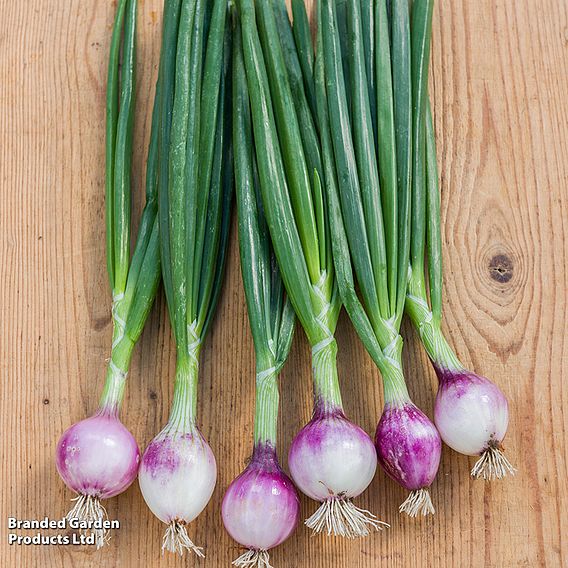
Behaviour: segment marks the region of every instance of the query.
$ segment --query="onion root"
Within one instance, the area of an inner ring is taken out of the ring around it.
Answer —
[[[411,517],[415,517],[420,514],[424,516],[436,513],[428,490],[423,488],[410,492],[406,500],[399,506],[399,512],[408,514]]]
[[[381,530],[385,527],[390,528],[390,525],[378,519],[373,513],[355,506],[350,499],[333,497],[324,501],[318,509],[310,518],[305,521],[305,525],[310,528],[316,533],[326,532],[328,536],[340,536],[354,539],[367,536],[371,533],[370,529]]]
[[[204,558],[203,548],[195,545],[188,536],[185,524],[179,521],[172,521],[167,528],[164,535],[162,547],[162,554],[166,550],[172,553],[178,553],[183,556],[184,549],[194,553],[199,557]]]
[[[253,568],[273,568],[269,562],[269,553],[265,550],[257,550],[249,549],[231,563],[235,566],[242,568],[248,567]]]
[[[67,521],[76,520],[82,522],[86,521],[91,523],[97,521],[102,521],[108,518],[106,510],[101,503],[98,497],[90,495],[81,494],[72,500],[76,503],[66,516]],[[97,550],[103,547],[110,539],[110,534],[108,530],[104,528],[92,529],[92,533],[95,537],[95,541]],[[86,529],[85,532],[87,532],[91,529]]]
[[[516,470],[505,456],[499,447],[493,446],[489,446],[481,455],[481,456],[475,464],[471,471],[471,477],[478,478],[482,477],[485,480],[503,479],[507,474],[514,475]]]

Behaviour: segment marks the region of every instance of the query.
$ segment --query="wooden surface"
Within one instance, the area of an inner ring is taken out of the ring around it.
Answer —
[[[519,472],[515,478],[490,484],[469,479],[471,460],[444,448],[440,471],[431,493],[438,512],[434,518],[411,520],[396,513],[405,492],[378,471],[373,484],[357,502],[391,523],[393,529],[358,542],[311,536],[302,528],[272,555],[274,567],[312,568],[393,566],[524,567],[568,565],[568,387],[567,293],[568,289],[568,20],[567,3],[550,0],[439,0],[435,9],[432,81],[443,195],[446,330],[463,361],[496,381],[508,396],[512,411],[506,450]],[[0,389],[1,454],[0,459],[0,565],[34,567],[228,566],[240,550],[222,528],[219,512],[222,492],[243,466],[251,448],[254,364],[234,237],[218,317],[203,352],[199,405],[202,428],[219,461],[218,487],[208,508],[190,528],[193,539],[207,548],[207,560],[160,558],[162,525],[146,508],[137,485],[108,503],[109,516],[122,520],[122,527],[105,551],[67,547],[8,547],[6,516],[61,518],[73,496],[58,477],[53,460],[56,441],[65,428],[96,410],[110,344],[109,296],[104,257],[104,106],[106,63],[115,5],[107,0],[0,0]],[[166,421],[171,396],[174,353],[163,297],[159,298],[134,357],[122,418],[143,448]],[[344,316],[338,330],[340,376],[348,415],[372,433],[381,410],[380,378]],[[138,108],[135,146],[134,199],[139,212],[160,37],[161,1],[141,0],[139,23]],[[281,455],[310,413],[310,362],[306,343],[300,331],[282,379]],[[417,403],[431,415],[436,381],[408,326],[405,360],[410,390]],[[315,503],[302,500],[303,516],[313,512]]]

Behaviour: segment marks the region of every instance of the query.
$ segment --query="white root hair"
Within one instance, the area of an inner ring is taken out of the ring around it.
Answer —
[[[499,447],[494,446],[490,446],[483,452],[471,471],[471,477],[478,478],[482,477],[485,480],[503,479],[507,474],[514,475],[516,470],[509,461]]]
[[[253,568],[273,568],[269,562],[269,554],[267,550],[257,550],[249,549],[231,563],[235,566],[242,568],[248,567]]]
[[[82,522],[86,521],[91,523],[95,521],[102,521],[108,518],[106,510],[102,505],[98,497],[90,495],[81,494],[72,500],[75,504],[66,516],[67,521],[76,520]],[[110,541],[110,534],[108,530],[104,528],[83,529],[84,534],[92,533],[95,537],[95,542],[97,550],[101,548]]]
[[[333,497],[324,501],[314,514],[310,518],[305,521],[305,525],[312,529],[316,533],[326,532],[328,536],[340,536],[353,539],[368,536],[372,530],[369,529],[381,530],[385,527],[389,528],[391,526],[378,519],[373,513],[355,506],[350,499],[338,497]]]
[[[411,517],[415,517],[420,514],[424,516],[436,513],[428,490],[424,488],[411,491],[405,501],[399,506],[399,512],[408,514]]]
[[[188,536],[185,523],[175,520],[167,526],[163,539],[162,550],[162,555],[166,550],[172,553],[178,553],[183,556],[184,549],[194,553],[199,557],[204,558],[203,548],[195,545]]]

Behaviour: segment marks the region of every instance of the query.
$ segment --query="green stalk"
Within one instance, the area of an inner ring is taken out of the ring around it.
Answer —
[[[105,411],[117,415],[123,399],[127,375],[131,360],[133,350],[135,343],[130,340],[127,336],[124,336],[113,346],[111,359],[107,368],[107,373],[104,388],[99,403],[99,407]]]
[[[356,274],[363,301],[373,327],[386,345],[389,340],[389,336],[381,322],[380,306],[374,274],[369,241],[365,223],[365,215],[362,203],[360,186],[355,155],[355,149],[351,135],[351,126],[346,106],[345,83],[343,75],[337,18],[334,2],[330,0],[323,0],[321,24],[322,32],[321,46],[327,91],[327,107],[329,114],[329,125],[333,146],[335,167],[337,175],[338,191],[351,257]],[[320,114],[326,111],[321,109]]]
[[[381,202],[378,170],[368,92],[368,86],[365,70],[365,58],[360,6],[359,0],[351,0],[348,10],[349,50],[348,55],[351,72],[352,127],[354,147],[360,186],[361,199],[375,285],[379,312],[383,319],[388,319],[390,315],[388,290],[386,249]]]
[[[119,105],[119,78],[120,50],[124,17],[126,9],[127,0],[121,0],[117,7],[111,42],[107,79],[106,108],[106,169],[105,173],[106,191],[105,201],[106,211],[106,236],[107,268],[111,290],[115,289],[115,248],[114,225],[114,180],[116,140]]]
[[[412,60],[413,80],[412,87],[413,109],[412,196],[412,233],[410,255],[411,269],[423,277],[424,273],[424,261],[426,230],[426,203],[427,193],[424,189],[426,185],[426,125],[425,121],[431,36],[433,0],[414,0],[412,14]]]
[[[433,0],[415,0],[413,4],[413,26],[412,33],[414,76],[413,90],[414,110],[414,139],[411,271],[405,308],[419,334],[421,340],[432,362],[439,367],[459,372],[464,368],[442,333],[441,320],[442,256],[441,252],[440,203],[436,157],[435,138],[428,92],[428,66],[431,38]],[[426,253],[428,258],[429,290],[426,285],[424,258]]]
[[[409,289],[409,293],[406,302],[406,312],[409,316],[431,361],[437,366],[445,369],[454,371],[463,370],[464,368],[457,356],[446,340],[441,329],[441,323],[435,319],[426,301],[423,297],[417,296],[413,294],[413,290]]]
[[[257,370],[256,379],[256,396],[254,434],[255,445],[262,444],[277,445],[277,422],[279,398],[278,385],[278,373],[289,353],[294,327],[294,314],[281,282],[279,271],[274,266],[274,255],[266,229],[258,185],[258,179],[255,175],[255,162],[249,98],[242,52],[242,42],[239,29],[236,34],[233,64],[233,135],[235,142],[235,172],[237,200],[239,241],[242,275],[249,318],[255,349]]]
[[[162,275],[170,319],[176,341],[181,341],[183,337],[181,329],[178,333],[176,322],[180,319],[175,317],[171,251],[171,245],[169,212],[170,208],[169,197],[169,161],[172,119],[174,101],[177,40],[182,0],[166,0],[164,6],[163,25],[159,77],[161,96],[159,107],[160,113],[158,143],[158,207]]]
[[[297,114],[299,128],[308,172],[312,172],[312,194],[318,238],[320,267],[325,267],[332,264],[326,257],[326,252],[329,248],[329,238],[327,234],[324,197],[320,181],[322,168],[318,134],[302,77],[302,72],[286,7],[284,0],[272,0],[283,55],[295,109]]]
[[[375,0],[361,0],[360,10],[361,14],[361,28],[363,43],[365,67],[365,73],[367,81],[368,95],[368,99],[370,103],[370,110],[373,135],[375,146],[377,143],[377,107],[375,106],[376,96],[375,53]]]
[[[306,263],[312,284],[316,284],[320,276],[319,241],[314,210],[314,200],[310,189],[312,176],[309,172],[304,154],[301,135],[283,55],[271,2],[260,2],[256,6],[260,38],[265,59],[278,135],[281,141],[281,149],[291,201]]]
[[[343,407],[339,384],[337,366],[337,344],[334,338],[330,338],[330,341],[326,343],[320,348],[314,348],[312,351],[312,368],[314,384],[314,396],[316,413],[323,414],[332,412]]]
[[[316,61],[316,92],[318,107],[319,128],[322,138],[324,166],[330,173],[327,184],[334,260],[339,288],[346,309],[367,350],[381,371],[385,390],[385,400],[392,403],[408,401],[408,393],[405,385],[401,360],[402,340],[387,322],[382,319],[376,304],[369,309],[365,308],[357,295],[353,272],[354,267],[360,284],[361,273],[357,271],[352,249],[350,251],[348,224],[350,217],[345,214],[346,210],[340,196],[341,190],[353,190],[349,185],[338,183],[333,173],[334,160],[339,174],[338,163],[353,163],[355,150],[349,143],[349,132],[341,128],[340,113],[334,112],[338,101],[342,101],[342,80],[337,48],[337,22],[332,1],[323,3],[321,25],[318,31],[318,53],[322,54]],[[366,233],[356,233],[351,225],[350,230],[354,242],[363,241]],[[344,132],[345,143],[341,144],[337,132]],[[352,183],[358,183],[357,173],[353,168]],[[369,256],[364,267],[368,268],[371,263]],[[335,130],[336,136],[333,146],[331,140]],[[358,202],[362,209],[361,196]],[[364,223],[361,230],[365,231]]]
[[[322,182],[323,166],[314,172],[314,184],[305,173],[308,169],[305,148],[314,147],[314,155],[322,155],[313,118],[305,124],[313,124],[311,131],[299,126],[297,116],[309,113],[309,106],[300,82],[296,81],[299,96],[292,96],[290,86],[290,74],[297,73],[297,67],[289,72],[287,67],[296,65],[293,57],[284,58],[281,41],[285,42],[286,50],[293,49],[288,34],[276,28],[272,2],[257,4],[260,38],[256,26],[255,4],[250,0],[239,0],[237,4],[242,26],[243,56],[250,100],[261,196],[273,245],[288,296],[311,344],[314,376],[314,390],[317,408],[323,411],[341,406],[335,361],[335,342],[333,338],[341,305],[331,261],[327,211]],[[299,228],[302,224],[317,235],[309,241],[310,250],[306,252]],[[293,207],[294,199],[308,204],[301,212]],[[308,257],[317,260],[317,265],[309,262]],[[313,146],[307,139],[312,136]]]
[[[304,0],[292,0],[291,4],[293,17],[293,33],[298,57],[301,67],[306,95],[313,115],[315,115],[316,110],[313,72],[314,64],[314,56],[310,25]]]
[[[161,102],[160,106],[162,125],[158,141],[159,169],[160,238],[162,245],[162,262],[167,301],[177,349],[177,361],[173,403],[169,423],[170,427],[185,432],[194,428],[196,420],[198,368],[201,345],[212,318],[221,285],[227,240],[232,179],[229,166],[232,158],[225,113],[225,86],[230,47],[229,31],[226,27],[226,0],[215,0],[212,6],[205,0],[182,0],[182,3],[166,3],[160,75]]]
[[[201,285],[204,271],[207,276],[213,274],[212,266],[204,265],[204,258],[210,262],[214,260],[213,255],[207,256],[207,246],[209,242],[211,249],[217,250],[219,233],[215,232],[211,243],[205,237],[206,226],[219,226],[220,220],[221,173],[223,142],[223,121],[218,120],[218,111],[223,109],[224,99],[223,73],[224,67],[225,34],[227,3],[217,0],[214,4],[208,32],[204,68],[201,105],[202,113],[200,125],[198,184],[197,188],[209,188],[209,191],[195,191],[197,196],[196,211],[197,218],[195,240],[188,240],[188,249],[196,244],[193,262],[190,266],[189,274],[193,273],[192,289],[199,292],[193,297],[189,295],[191,308],[187,314],[187,324],[191,324],[204,311],[202,305],[208,305],[208,293],[204,294]],[[213,171],[218,177],[212,182]],[[211,96],[218,89],[217,97]],[[206,301],[201,304],[202,298]],[[201,320],[201,328],[204,320]]]
[[[442,245],[440,221],[440,194],[438,182],[438,172],[436,158],[436,146],[430,101],[427,96],[426,129],[426,162],[427,184],[427,247],[430,303],[434,318],[437,322],[441,322],[442,312]]]
[[[202,139],[201,120],[207,111],[202,107],[203,61],[205,14],[205,0],[196,0],[196,15],[193,27],[185,33],[192,33],[192,55],[190,69],[189,113],[184,117],[188,125],[188,138],[183,158],[185,162],[184,189],[184,198],[182,212],[185,218],[185,231],[179,235],[180,249],[184,251],[179,261],[185,278],[182,301],[184,309],[182,326],[195,325],[199,290],[195,280],[195,271],[203,244],[203,238],[200,239],[200,228],[207,211],[202,193],[208,194],[209,186],[199,187],[201,162],[200,155]],[[186,343],[181,347],[185,350],[190,343],[195,343],[199,339],[192,339],[186,332]],[[215,98],[219,95],[212,93]],[[205,168],[211,164],[204,164]]]
[[[178,357],[176,363],[176,371],[174,385],[173,401],[168,422],[169,427],[179,432],[191,432],[195,426],[197,417],[197,391],[199,364],[198,361],[200,348],[198,345],[189,356],[187,354],[178,352]]]
[[[397,306],[398,266],[398,241],[397,165],[394,118],[394,108],[391,61],[391,51],[386,0],[377,0],[375,11],[375,48],[377,128],[377,149],[383,218],[385,233],[388,274],[388,284],[390,312],[395,313]]]
[[[311,282],[295,220],[289,195],[271,101],[267,75],[257,30],[253,0],[238,0],[237,5],[241,23],[243,54],[251,107],[259,178],[264,209],[273,243],[285,286],[297,315],[308,335],[316,342],[316,323],[312,308],[312,300],[310,292]]]
[[[113,295],[118,296],[124,293],[128,272],[130,257],[130,233],[131,201],[130,182],[135,95],[136,39],[136,2],[132,0],[127,4],[124,22],[124,31],[122,47],[122,58],[120,84],[120,104],[116,126],[116,137],[115,148],[113,212],[114,258],[114,282]]]
[[[208,208],[209,220],[206,226],[213,226],[213,223],[218,222],[219,230],[211,239],[206,239],[203,264],[207,268],[202,270],[202,281],[200,285],[200,296],[199,300],[200,310],[198,318],[201,337],[206,336],[214,316],[224,277],[231,218],[231,206],[233,194],[234,176],[233,168],[232,109],[231,99],[232,95],[232,41],[234,25],[230,27],[225,20],[224,54],[223,59],[223,74],[221,78],[221,88],[220,107],[218,116],[222,117],[223,128],[215,144],[215,150],[211,192],[210,201],[215,206]],[[232,24],[235,16],[230,7],[229,11]]]
[[[136,2],[127,0],[118,6],[111,46],[107,92],[107,195],[106,222],[109,247],[107,251],[110,281],[113,288],[113,340],[110,360],[100,406],[106,412],[118,413],[123,397],[126,379],[134,347],[139,338],[154,300],[160,277],[160,264],[158,240],[156,186],[158,123],[158,104],[154,105],[150,146],[148,154],[146,188],[146,202],[141,219],[132,260],[129,256],[130,214],[130,175],[134,113]],[[157,88],[157,100],[161,97]]]
[[[350,0],[336,0],[337,26],[339,37],[339,51],[342,55],[341,60],[345,85],[349,85],[351,82],[350,76],[351,72],[349,65],[348,59],[346,55],[349,50],[349,43],[347,25],[347,12]],[[351,92],[347,89],[345,92],[347,113],[351,116],[351,111],[352,107],[351,102]]]
[[[175,67],[175,93],[172,112],[171,139],[169,151],[168,200],[169,232],[172,287],[173,292],[171,312],[174,317],[172,323],[178,347],[184,350],[187,343],[186,317],[187,309],[186,291],[188,287],[187,269],[186,226],[186,202],[189,193],[186,189],[186,176],[194,178],[196,170],[194,152],[197,145],[195,131],[198,127],[199,108],[196,109],[196,101],[199,97],[200,82],[194,78],[200,75],[201,63],[201,48],[203,21],[203,7],[201,2],[186,0],[181,5]],[[190,159],[185,159],[189,153]]]
[[[399,328],[403,313],[408,279],[408,266],[409,260],[412,162],[412,91],[411,64],[410,21],[408,0],[391,0],[391,33],[392,37],[391,54],[393,79],[394,119],[398,183],[398,226],[397,237],[398,241],[397,300],[396,319],[394,323],[395,328]]]
[[[278,376],[277,372],[272,372],[266,375],[257,373],[255,400],[254,437],[254,442],[255,446],[267,444],[275,448],[277,441],[277,425],[279,401]]]

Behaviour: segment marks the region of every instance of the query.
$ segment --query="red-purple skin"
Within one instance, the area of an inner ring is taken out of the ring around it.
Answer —
[[[470,396],[473,389],[479,389],[482,394],[496,399],[499,403],[503,402],[507,404],[506,398],[502,391],[489,379],[467,370],[457,370],[447,369],[434,363],[433,366],[439,381],[439,389],[438,396],[440,396],[440,391],[449,391],[450,395],[458,399],[464,396]]]
[[[316,405],[313,418],[295,437],[289,449],[288,463],[292,477],[301,491],[316,501],[322,501],[332,497],[341,497],[352,498],[361,494],[368,486],[374,477],[377,460],[373,442],[365,431],[348,420],[341,408],[320,405]]]
[[[79,494],[107,499],[123,492],[129,487],[136,477],[140,460],[140,452],[134,437],[113,413],[102,411],[73,425],[63,433],[57,445],[56,454],[56,462],[57,470],[67,486]]]
[[[281,544],[292,534],[298,523],[300,512],[300,503],[293,483],[280,467],[274,447],[270,444],[257,444],[250,462],[246,469],[232,482],[225,494],[222,505],[222,516],[225,527],[231,536],[242,545],[253,550],[267,550]]]
[[[376,430],[375,445],[379,462],[389,476],[409,491],[425,488],[431,485],[437,473],[440,461],[442,444],[440,436],[435,426],[423,412],[412,403],[408,402],[403,405],[386,405]]]
[[[180,463],[180,446],[186,443],[191,444],[196,436],[195,434],[191,432],[172,436],[157,437],[150,442],[143,455],[144,468],[148,470],[152,476],[156,476],[159,472],[166,471],[170,473],[174,472],[178,467]],[[196,435],[201,437],[200,433]]]
[[[507,431],[509,412],[507,399],[501,390],[490,380],[467,370],[447,369],[434,363],[433,365],[439,380],[439,387],[435,401],[434,416],[436,424],[445,442],[455,450],[468,455],[478,455],[490,446],[499,447]]]

